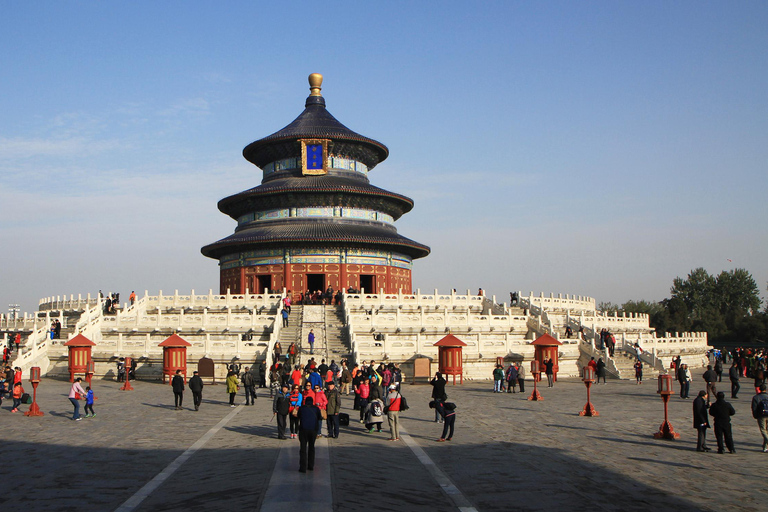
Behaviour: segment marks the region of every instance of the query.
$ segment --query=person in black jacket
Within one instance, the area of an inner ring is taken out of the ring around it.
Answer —
[[[175,405],[175,410],[182,410],[183,392],[185,388],[184,384],[184,380],[181,374],[181,370],[176,370],[176,372],[172,379],[171,385],[174,393]]]
[[[708,418],[707,410],[708,408],[706,391],[702,390],[693,402],[693,427],[698,431],[697,446],[696,450],[699,452],[703,452],[710,451],[706,444],[706,432],[710,425]]]
[[[718,392],[716,396],[717,398],[716,402],[710,406],[709,414],[713,416],[715,425],[714,428],[718,446],[718,454],[724,453],[723,441],[725,441],[725,445],[728,449],[730,453],[736,453],[733,442],[730,416],[735,415],[735,411],[732,405],[724,400],[724,392]]]
[[[740,389],[740,385],[739,380],[740,379],[739,370],[735,359],[729,371],[729,376],[731,383],[731,399],[738,399],[738,393]]]
[[[436,372],[434,378],[430,382],[433,388],[431,396],[433,400],[438,400],[444,402],[448,399],[447,395],[445,391],[446,381],[440,372]],[[440,422],[441,424],[444,420],[438,411],[435,407],[435,422]]]
[[[287,439],[285,435],[285,431],[290,410],[290,406],[289,389],[288,385],[284,384],[281,390],[277,392],[273,402],[273,414],[277,419],[278,439],[283,440]]]
[[[193,400],[195,411],[198,411],[200,405],[202,401],[202,392],[204,385],[202,380],[199,376],[197,371],[193,371],[193,377],[189,381],[189,388],[193,395]]]
[[[703,377],[707,384],[706,388],[708,396],[708,402],[713,397],[717,396],[716,384],[717,380],[717,373],[713,370],[711,365],[707,365],[707,371],[704,372]]]
[[[314,469],[315,455],[315,441],[320,431],[322,418],[320,410],[314,403],[313,397],[307,397],[303,405],[299,409],[298,413],[299,427],[300,455],[300,465],[299,472],[305,473]]]

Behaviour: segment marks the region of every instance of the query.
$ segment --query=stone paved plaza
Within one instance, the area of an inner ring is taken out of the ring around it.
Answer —
[[[96,417],[72,422],[67,381],[44,379],[37,398],[45,417],[33,418],[11,413],[9,400],[2,406],[3,458],[0,499],[4,510],[49,511],[80,510],[320,510],[504,510],[762,510],[768,498],[762,473],[768,465],[768,454],[762,453],[759,433],[749,411],[750,385],[745,380],[733,420],[737,454],[696,453],[690,401],[672,397],[669,420],[682,437],[676,441],[659,441],[652,436],[663,419],[663,407],[654,382],[614,381],[593,388],[593,403],[601,415],[592,419],[578,416],[586,397],[584,385],[576,379],[562,379],[553,389],[541,388],[544,402],[527,402],[532,383],[528,381],[525,394],[494,394],[488,381],[446,387],[450,400],[458,404],[456,434],[451,442],[437,443],[442,426],[434,423],[434,412],[427,408],[431,386],[403,386],[411,408],[403,414],[404,441],[388,443],[388,433],[368,434],[357,421],[351,397],[344,397],[343,409],[354,419],[336,440],[319,439],[317,471],[298,474],[298,440],[277,441],[270,401],[263,389],[255,406],[229,408],[224,385],[207,386],[200,412],[191,411],[191,393],[185,392],[185,411],[175,411],[170,387],[159,383],[134,382],[135,391],[123,392],[115,381],[94,381]],[[302,502],[311,494],[318,500],[313,508]],[[690,392],[693,397],[701,386],[695,385]]]

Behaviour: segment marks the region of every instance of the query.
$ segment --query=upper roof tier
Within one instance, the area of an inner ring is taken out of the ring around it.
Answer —
[[[359,134],[346,127],[327,111],[324,98],[320,94],[322,75],[314,73],[309,76],[311,95],[306,99],[305,109],[293,122],[277,132],[251,143],[243,149],[243,157],[260,168],[271,162],[300,155],[299,139],[328,139],[332,141],[329,153],[345,156],[362,162],[370,169],[388,157],[388,149],[382,143]]]

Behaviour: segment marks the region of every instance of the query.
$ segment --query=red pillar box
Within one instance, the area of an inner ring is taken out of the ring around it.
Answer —
[[[664,405],[664,414],[665,418],[658,432],[654,433],[654,437],[658,439],[661,438],[674,440],[680,438],[679,434],[675,432],[668,420],[668,403],[670,396],[673,392],[672,381],[673,383],[672,375],[658,375],[658,389],[657,391],[662,397]]]
[[[186,341],[175,333],[157,346],[163,347],[163,383],[166,379],[166,375],[170,377],[175,375],[176,371],[180,369],[184,377],[184,381],[186,384],[187,366],[187,348],[192,345]],[[169,377],[169,383],[172,381]]]
[[[600,415],[594,408],[591,403],[590,390],[591,386],[595,381],[595,373],[594,369],[590,366],[585,366],[583,369],[583,381],[587,389],[587,402],[583,410],[578,414],[581,416],[592,416],[596,417]]]
[[[539,401],[544,400],[540,394],[537,389],[537,383],[541,378],[541,363],[535,359],[531,361],[531,373],[533,377],[534,381],[534,387],[531,395],[527,400],[535,401]]]
[[[96,344],[81,334],[79,334],[64,344],[68,349],[68,368],[70,375],[70,382],[74,382],[74,377],[76,373],[82,373],[87,375],[88,363],[91,359],[91,355],[92,347]]]
[[[124,384],[119,390],[134,390],[130,383],[130,370],[132,366],[133,361],[131,357],[125,357],[124,362],[125,367],[126,371],[126,376]]]
[[[541,364],[541,368],[544,368],[543,363],[546,358],[551,358],[553,361],[553,375],[554,381],[557,381],[557,374],[559,370],[559,346],[563,344],[549,334],[544,334],[531,343],[535,348],[535,353],[534,358]]]
[[[438,347],[438,351],[439,371],[444,375],[453,375],[453,383],[455,386],[456,375],[460,376],[460,384],[463,384],[463,367],[462,348],[468,345],[450,333],[433,345]]]
[[[39,384],[40,380],[41,371],[39,367],[31,367],[30,370],[30,381],[33,387],[33,401],[27,412],[24,413],[24,416],[44,416],[44,412],[40,411],[38,404],[36,402],[36,391]]]

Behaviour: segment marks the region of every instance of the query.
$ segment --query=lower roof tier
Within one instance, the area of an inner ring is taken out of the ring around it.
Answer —
[[[262,247],[326,243],[338,245],[365,246],[388,248],[405,254],[415,259],[427,256],[431,252],[429,247],[398,234],[394,228],[375,223],[319,222],[270,222],[240,230],[233,234],[201,249],[202,254],[211,258],[218,259],[228,253]]]
[[[367,207],[387,213],[396,219],[413,209],[413,202],[410,198],[370,185],[366,179],[352,179],[334,176],[293,177],[271,180],[253,188],[225,198],[219,201],[218,206],[219,210],[237,220],[242,215],[268,209],[286,207],[323,206]]]

